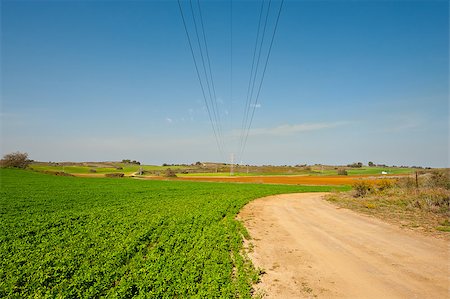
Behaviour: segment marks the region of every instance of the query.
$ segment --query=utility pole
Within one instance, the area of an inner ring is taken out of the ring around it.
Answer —
[[[234,153],[231,153],[231,161],[230,172],[230,176],[233,176],[234,174]]]
[[[417,191],[419,187],[418,176],[418,172],[416,169],[415,174],[415,179],[416,189]]]

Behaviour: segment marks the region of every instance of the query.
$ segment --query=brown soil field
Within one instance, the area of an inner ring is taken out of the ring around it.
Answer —
[[[216,182],[223,182],[246,183],[276,184],[308,185],[327,185],[331,186],[348,185],[352,185],[356,180],[365,179],[373,181],[380,179],[384,179],[388,178],[393,179],[399,177],[399,175],[387,176],[380,177],[363,175],[357,176],[296,176],[292,175],[288,176],[260,176],[222,177],[212,177],[202,176],[194,177],[196,176],[174,178],[177,180],[193,181]],[[167,180],[168,178],[152,176],[142,178],[149,179],[154,179]]]
[[[267,184],[279,184],[302,185],[321,186],[319,185],[334,186],[351,185],[356,181],[362,179],[372,181],[376,181],[382,179],[393,179],[407,176],[409,175],[390,175],[380,176],[366,175],[344,176],[314,176],[278,175],[276,176],[232,176],[234,177],[226,176],[194,176],[173,178],[169,178],[162,176],[137,176],[134,178],[153,180],[176,180],[189,181],[212,182],[248,183]],[[91,173],[87,174],[71,174],[78,177],[88,177],[95,178],[103,177],[106,175],[99,173]],[[133,174],[125,174],[125,177],[135,176]]]

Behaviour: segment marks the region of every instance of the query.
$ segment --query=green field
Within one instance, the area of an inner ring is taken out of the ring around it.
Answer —
[[[295,175],[328,176],[334,176],[338,175],[337,170],[333,169],[326,169],[322,171],[319,169],[308,171],[298,171],[290,173],[282,172],[248,172],[250,173],[242,172],[236,172],[232,175],[237,176],[274,176]],[[378,167],[364,167],[360,168],[356,168],[346,169],[348,175],[381,175],[382,171],[385,171],[389,174],[409,174],[414,172],[414,169],[408,168],[396,168],[388,167],[384,168]],[[220,172],[216,173],[212,172],[206,173],[199,173],[179,174],[177,175],[181,177],[198,176],[228,176],[231,174],[228,172]]]
[[[15,298],[33,297],[84,298],[102,297],[127,298],[134,296],[165,298],[181,298],[192,297],[203,298],[220,297],[227,298],[251,296],[251,284],[257,277],[257,272],[240,253],[242,248],[242,236],[247,233],[235,216],[241,207],[253,199],[271,194],[312,191],[328,191],[331,187],[315,187],[163,181],[150,181],[127,178],[120,179],[60,177],[22,170],[0,169],[1,186],[0,219],[0,298]]]
[[[92,173],[90,169],[95,169],[95,173],[101,174],[110,173],[123,173],[129,175],[138,172],[140,168],[145,171],[150,172],[145,175],[151,175],[151,172],[163,172],[169,168],[177,172],[177,176],[183,177],[196,176],[230,176],[230,165],[222,166],[218,169],[208,168],[193,165],[189,166],[177,165],[170,166],[142,165],[142,166],[117,162],[111,162],[109,163],[93,163],[98,166],[93,167],[80,165],[73,166],[67,166],[39,163],[31,164],[30,168],[37,171],[46,172],[65,172],[71,174],[87,174]],[[328,176],[333,175],[337,175],[337,167],[324,166],[323,170],[320,166],[315,166],[305,169],[305,168],[281,166],[250,166],[247,173],[247,167],[235,166],[234,176],[261,176],[294,175]],[[381,175],[382,171],[386,171],[389,174],[409,174],[415,171],[411,168],[377,167],[366,167],[354,168],[344,167],[349,175]],[[118,170],[116,167],[122,167]]]
[[[55,165],[35,164],[31,164],[29,168],[34,170],[39,171],[65,172],[71,174],[84,174],[91,173],[90,169],[95,169],[97,174],[98,173],[102,174],[107,173],[121,173],[130,174],[138,171],[141,167],[145,171],[163,171],[167,169],[167,168],[176,169],[180,168],[182,166],[173,166],[169,167],[165,166],[147,165],[140,166],[138,165],[133,165],[122,163],[115,163],[114,165],[123,169],[119,169],[112,167],[100,167],[78,166],[67,166]]]
[[[348,175],[380,175],[384,171],[388,173],[389,174],[410,174],[414,172],[414,169],[410,168],[406,168],[382,167],[362,167],[360,168],[346,168]],[[337,175],[337,170],[333,169],[328,169],[321,171],[320,169],[316,169],[315,171],[315,175]]]
[[[251,172],[248,173],[244,172],[235,172],[234,171],[233,176],[275,176],[296,175],[307,175],[304,173],[296,173],[292,174],[278,173],[277,172],[271,173]],[[216,172],[218,173],[212,172],[208,172],[206,173],[194,173],[182,174],[178,174],[176,175],[180,177],[201,176],[210,176],[214,177],[221,176],[230,176],[230,172]]]

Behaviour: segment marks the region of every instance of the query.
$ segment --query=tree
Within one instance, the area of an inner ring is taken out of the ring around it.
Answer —
[[[372,162],[368,162],[368,166],[371,167],[375,166],[376,165]]]
[[[348,172],[344,169],[338,169],[337,172],[338,175],[348,175]]]
[[[0,164],[2,167],[13,168],[20,168],[25,169],[31,162],[32,161],[28,159],[28,153],[14,152],[15,153],[10,153],[5,155],[1,161],[0,159]]]
[[[171,168],[167,168],[165,172],[165,175],[163,176],[168,177],[177,177],[176,173]]]

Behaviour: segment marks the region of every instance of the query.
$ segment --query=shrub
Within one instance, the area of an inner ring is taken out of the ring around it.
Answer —
[[[450,214],[450,192],[443,188],[435,188],[431,189],[423,189],[418,193],[416,198],[410,205],[417,208],[427,210],[431,212],[440,213]]]
[[[349,167],[356,168],[360,168],[364,165],[363,164],[362,162],[358,162],[356,163],[346,165]]]
[[[338,169],[337,172],[338,175],[348,175],[348,172],[344,169]]]
[[[164,176],[167,177],[177,177],[176,173],[171,169],[169,168],[167,169],[166,170]]]
[[[433,188],[441,188],[450,189],[450,172],[449,170],[439,171],[437,170],[432,172],[430,177],[428,181],[428,185]]]
[[[31,162],[32,161],[28,159],[28,153],[14,152],[15,153],[10,153],[5,155],[1,161],[0,159],[0,165],[1,167],[12,168],[21,168],[25,169]]]
[[[96,173],[97,171],[97,170],[92,168],[88,170],[90,171],[88,172],[92,173]]]
[[[394,186],[394,182],[393,184],[392,180],[387,179],[383,179],[376,182],[376,186],[379,191],[384,191],[384,190],[392,188]]]
[[[105,177],[115,178],[113,177],[124,177],[124,173],[107,173],[106,172]]]
[[[373,190],[373,186],[370,182],[363,180],[359,180],[353,184],[354,192],[355,190],[355,197],[363,197],[367,195]]]
[[[410,177],[405,177],[407,178],[402,178],[397,180],[397,185],[399,188],[403,188],[410,189],[416,188],[416,183],[415,179],[414,179]]]

